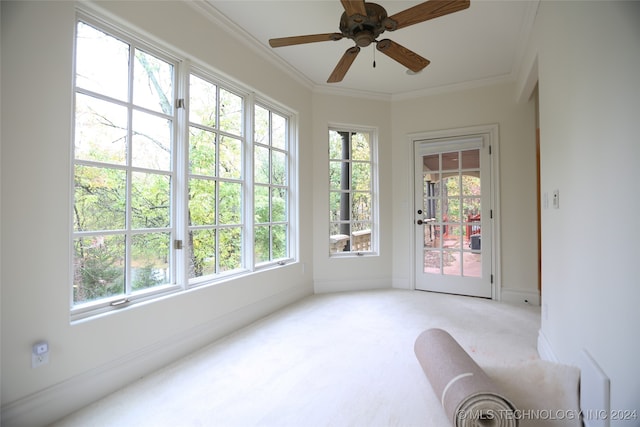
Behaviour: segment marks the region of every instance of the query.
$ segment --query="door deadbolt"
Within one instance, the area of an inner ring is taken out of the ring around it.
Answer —
[[[417,219],[417,224],[420,225],[424,224],[423,223],[423,220],[419,219],[418,221]]]

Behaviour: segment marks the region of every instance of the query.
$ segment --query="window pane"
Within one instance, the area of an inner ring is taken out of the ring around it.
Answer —
[[[74,153],[75,159],[120,164],[126,164],[127,108],[92,97],[76,93],[75,138]]]
[[[272,134],[272,146],[279,149],[286,149],[287,119],[279,115],[274,113],[272,116],[272,125],[273,129]]]
[[[243,134],[242,130],[243,104],[241,97],[223,89],[220,89],[220,130],[237,135],[241,135]]]
[[[96,235],[92,236],[81,237],[74,239],[74,276],[73,297],[74,303],[78,304],[112,296],[124,294],[125,272],[125,237],[118,235]]]
[[[271,209],[272,212],[271,217],[271,222],[281,222],[286,221],[287,215],[287,193],[286,189],[282,188],[272,188]]]
[[[121,230],[125,228],[126,190],[126,172],[118,169],[92,167],[77,165],[75,169],[74,231]]]
[[[132,139],[132,165],[138,167],[167,171],[171,170],[171,151],[172,129],[172,122],[166,119],[138,111],[134,111],[132,123],[133,134]]]
[[[370,193],[354,193],[352,197],[352,221],[366,221],[371,219],[371,197]]]
[[[287,169],[287,158],[285,153],[274,151],[272,153],[272,175],[271,183],[275,185],[286,185]]]
[[[239,227],[219,229],[220,249],[220,254],[219,267],[221,272],[233,270],[237,269],[241,267],[241,230]]]
[[[173,66],[170,64],[154,56],[140,50],[136,49],[135,54],[136,62],[134,66],[133,100],[134,104],[154,111],[161,112],[167,115],[173,115],[173,102],[174,98],[173,91]]]
[[[189,152],[189,159],[190,173],[198,175],[209,176],[216,176],[216,137],[215,133],[207,131],[194,127],[190,127]]]
[[[348,190],[349,176],[349,163],[345,162],[330,162],[329,166],[330,170],[329,169],[330,189],[333,190],[342,190],[340,189]]]
[[[189,120],[190,122],[212,127],[216,127],[217,93],[217,86],[194,75],[190,75]]]
[[[219,224],[223,225],[238,224],[240,223],[241,213],[241,193],[242,187],[240,183],[219,182]]]
[[[241,154],[241,141],[237,139],[224,136],[222,136],[220,142],[220,149],[219,153],[220,161],[220,167],[219,172],[221,177],[230,178],[241,178],[242,163]]]
[[[286,257],[288,252],[287,249],[287,244],[288,240],[287,235],[287,226],[283,224],[281,225],[276,225],[272,226],[272,249],[273,255],[271,256],[275,259],[280,259]]]
[[[343,156],[343,140],[341,134],[335,131],[329,131],[329,158],[333,160],[336,159],[348,158],[348,152]],[[348,143],[346,146],[347,152],[348,150]]]
[[[164,284],[170,283],[170,274],[168,261],[170,256],[170,233],[150,233],[146,234],[137,234],[132,237],[131,266],[132,291],[141,290]]]
[[[216,272],[216,244],[215,240],[216,234],[215,230],[205,229],[207,230],[193,230],[189,231],[190,248],[190,252],[188,270],[188,277],[193,278],[215,274]]]
[[[351,158],[354,160],[367,161],[371,161],[371,150],[369,142],[369,134],[363,133],[355,133],[352,137],[352,154]]]
[[[254,192],[254,218],[257,223],[265,223],[269,222],[270,218],[269,191],[269,187],[265,186],[256,186]]]
[[[343,199],[347,198],[345,199],[348,207],[348,193],[332,192],[330,194],[330,221],[337,221],[341,220],[341,210]]]
[[[270,150],[264,147],[258,146],[254,146],[254,179],[256,183],[261,183],[266,184],[270,183],[269,158],[269,154]]]
[[[216,224],[216,218],[215,214],[216,210],[216,188],[215,181],[202,179],[191,179],[189,182],[189,200],[188,204],[189,214],[189,225],[212,225]]]
[[[126,100],[128,91],[129,45],[94,28],[80,21],[77,26],[76,49],[76,86],[121,100]]]
[[[170,197],[171,193],[170,188],[170,177],[166,175],[134,172],[132,175],[131,205],[132,227],[137,229],[144,228],[165,228],[170,226]]]
[[[260,263],[265,262],[270,260],[270,227],[266,225],[255,227],[255,235],[254,239],[255,243],[254,251],[255,261],[256,263]]]
[[[254,112],[255,115],[254,120],[254,142],[265,145],[269,145],[269,111],[264,108],[260,106],[256,105]]]
[[[369,191],[371,188],[371,167],[370,163],[352,163],[352,185],[351,189],[359,191]]]

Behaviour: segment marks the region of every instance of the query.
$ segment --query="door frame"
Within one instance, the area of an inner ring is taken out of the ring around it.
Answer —
[[[411,227],[410,266],[411,289],[416,290],[416,234],[413,229],[415,225],[415,212],[417,208],[415,200],[415,174],[417,173],[415,163],[415,147],[418,141],[433,140],[439,140],[453,138],[484,137],[491,148],[490,155],[490,189],[491,193],[490,200],[490,208],[492,212],[492,243],[490,248],[492,277],[491,290],[491,299],[499,301],[501,297],[501,256],[500,223],[499,164],[499,124],[493,124],[473,126],[412,133],[407,135],[411,149],[409,150],[410,154],[411,173],[410,185],[411,197],[408,223]]]

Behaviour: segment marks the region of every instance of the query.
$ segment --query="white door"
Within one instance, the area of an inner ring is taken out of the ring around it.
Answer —
[[[485,136],[478,136],[440,140],[415,141],[415,201],[414,206],[416,289],[492,298],[492,216],[490,186],[491,173],[490,148]]]

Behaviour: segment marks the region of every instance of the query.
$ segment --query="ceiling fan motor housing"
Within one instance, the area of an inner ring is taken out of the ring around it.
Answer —
[[[393,31],[396,27],[396,22],[388,17],[386,10],[380,5],[373,3],[365,3],[367,15],[355,14],[348,16],[346,12],[343,12],[340,23],[340,30],[344,36],[355,41],[356,45],[360,47],[366,47],[376,40],[376,38],[386,30]]]

